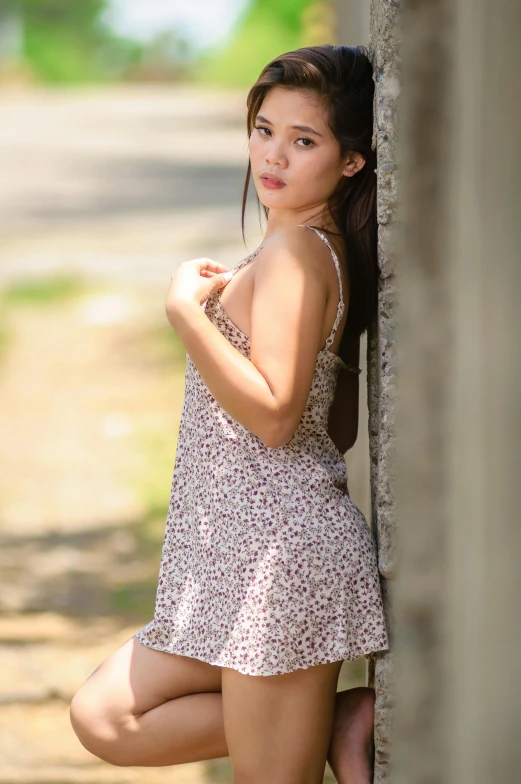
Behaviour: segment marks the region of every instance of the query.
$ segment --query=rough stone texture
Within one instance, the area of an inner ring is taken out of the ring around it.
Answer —
[[[368,332],[368,395],[371,480],[372,526],[377,540],[383,597],[392,650],[376,656],[368,662],[368,683],[376,692],[375,717],[375,761],[374,782],[389,782],[389,771],[393,710],[393,663],[392,642],[393,636],[389,582],[394,572],[395,505],[394,500],[395,426],[395,390],[396,349],[394,336],[397,317],[397,291],[395,273],[394,231],[398,184],[395,156],[398,129],[396,111],[400,85],[398,73],[398,23],[399,3],[373,0],[371,6],[370,36],[368,46],[374,70],[375,88],[375,121],[373,143],[376,147],[378,162],[378,257],[381,274],[378,299],[379,303],[377,321]]]

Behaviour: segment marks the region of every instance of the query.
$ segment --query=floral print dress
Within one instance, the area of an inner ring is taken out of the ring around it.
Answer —
[[[343,360],[329,350],[344,310],[339,259],[326,236],[310,226],[331,249],[340,285],[340,298],[335,322],[323,348],[319,351],[310,393],[297,430],[285,445],[272,449],[233,418],[216,402],[187,354],[185,389],[153,619],[136,633],[139,642],[154,649],[187,656],[250,675],[282,674],[327,662],[350,660],[388,648],[374,537],[364,516],[348,495],[345,459],[327,433],[328,414]],[[221,307],[220,290],[209,296],[204,313],[240,353],[249,358],[249,337],[234,324]],[[234,273],[257,256],[259,248],[234,267]]]

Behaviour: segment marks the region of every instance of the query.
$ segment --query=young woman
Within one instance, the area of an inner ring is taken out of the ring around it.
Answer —
[[[242,213],[251,176],[268,221],[262,245],[230,271],[208,258],[184,262],[172,278],[166,304],[167,317],[187,349],[185,393],[160,570],[154,618],[98,667],[76,694],[71,705],[71,722],[85,748],[115,765],[163,766],[230,755],[235,784],[320,784],[328,758],[340,784],[368,784],[371,779],[374,691],[363,687],[335,694],[341,663],[388,648],[374,540],[366,519],[349,497],[344,454],[357,436],[359,338],[375,314],[378,270],[376,257],[375,158],[372,148],[373,72],[364,48],[327,45],[298,49],[268,63],[248,95],[249,162]]]

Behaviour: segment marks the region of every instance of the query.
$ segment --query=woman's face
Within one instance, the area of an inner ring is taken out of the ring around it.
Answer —
[[[360,168],[353,156],[340,154],[340,145],[328,127],[319,99],[311,93],[275,86],[268,91],[257,114],[249,142],[249,152],[253,179],[261,203],[269,209],[302,211],[325,204],[344,174],[349,175],[348,168]]]

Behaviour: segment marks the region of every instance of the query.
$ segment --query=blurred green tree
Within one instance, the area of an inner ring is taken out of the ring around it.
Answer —
[[[272,59],[282,53],[316,41],[307,40],[306,12],[313,6],[318,5],[317,0],[254,0],[240,18],[230,39],[223,44],[205,53],[193,69],[194,79],[205,82],[241,86],[247,86],[255,81],[263,67]],[[325,7],[324,0],[319,3]]]
[[[103,23],[103,16],[108,4],[108,0],[82,0],[74,2],[67,0],[18,0],[22,14],[24,33],[24,56],[36,78],[49,82],[73,83],[117,79],[122,77],[141,57],[142,47],[139,43],[119,37],[110,31]]]

